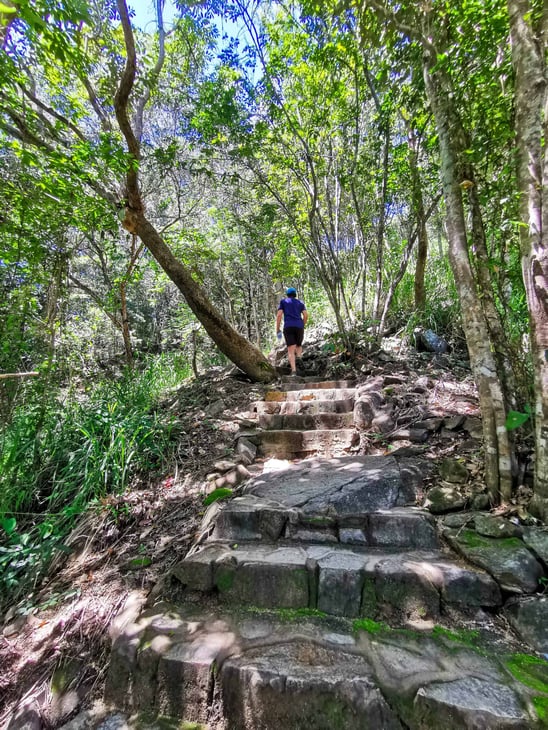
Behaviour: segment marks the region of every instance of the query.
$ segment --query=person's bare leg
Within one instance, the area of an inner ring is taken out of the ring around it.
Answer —
[[[302,346],[296,346],[296,357],[299,358],[302,356],[303,349]]]
[[[296,354],[296,345],[289,345],[287,349],[288,349],[288,358],[292,374],[296,372],[296,364],[295,360]]]

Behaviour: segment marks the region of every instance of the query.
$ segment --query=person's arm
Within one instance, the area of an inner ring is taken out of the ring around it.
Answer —
[[[305,327],[308,319],[308,313],[306,309],[304,309],[302,313],[303,325],[304,323]]]
[[[280,309],[277,311],[276,322],[276,333],[280,332],[281,323],[283,315],[283,311],[284,310]]]

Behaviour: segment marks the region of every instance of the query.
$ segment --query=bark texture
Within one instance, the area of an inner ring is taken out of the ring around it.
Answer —
[[[437,55],[431,47],[426,47],[424,54],[424,73],[427,91],[434,115],[439,137],[442,182],[445,201],[450,260],[460,301],[464,329],[472,368],[478,389],[482,416],[485,454],[486,482],[492,501],[509,500],[512,488],[512,450],[505,425],[506,413],[504,390],[493,353],[494,349],[488,324],[483,309],[469,255],[459,167],[458,149],[454,141],[460,128],[460,121],[452,100],[450,80],[446,79],[443,69],[436,68]]]
[[[543,13],[538,19],[529,0],[508,0],[512,57],[515,76],[515,92],[517,160],[517,173],[520,196],[520,239],[523,275],[530,319],[531,349],[534,370],[535,466],[534,497],[530,509],[545,521],[548,521],[548,211],[547,102],[546,46],[548,37],[548,6],[545,2]]]

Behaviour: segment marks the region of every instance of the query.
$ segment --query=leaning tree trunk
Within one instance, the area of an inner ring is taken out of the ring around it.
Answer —
[[[220,350],[236,365],[252,379],[261,382],[270,382],[277,372],[260,351],[241,335],[224,319],[193,278],[189,271],[175,256],[146,216],[139,185],[139,167],[141,156],[141,134],[143,126],[143,113],[148,96],[147,92],[136,104],[137,110],[133,124],[130,119],[128,110],[137,72],[137,53],[126,0],[116,0],[123,30],[126,53],[126,63],[114,99],[114,110],[118,124],[127,144],[129,161],[125,183],[126,197],[124,227],[131,233],[138,236],[165,272],[182,293],[191,309]],[[162,24],[160,3],[157,8],[160,37],[160,54],[155,73],[160,74],[163,62],[163,42],[165,35]]]
[[[482,415],[485,457],[485,480],[492,501],[507,500],[511,497],[512,481],[512,452],[505,423],[506,419],[505,397],[493,352],[489,328],[485,317],[469,257],[462,192],[458,175],[459,167],[458,155],[453,144],[453,136],[459,128],[459,121],[450,92],[450,84],[444,77],[443,69],[436,69],[437,57],[432,46],[424,48],[424,73],[427,91],[434,115],[439,138],[442,183],[446,207],[446,217],[450,259],[460,302],[464,328],[472,369],[478,389]]]
[[[530,320],[531,350],[534,372],[535,463],[534,496],[529,509],[548,522],[548,152],[547,85],[545,57],[548,35],[548,9],[545,5],[539,28],[533,27],[534,17],[533,9],[529,0],[508,0],[512,57],[515,74],[515,118],[517,149],[517,173],[520,198],[520,238],[523,274]]]
[[[225,355],[254,381],[270,382],[276,375],[274,368],[265,358],[259,349],[254,346],[225,320],[193,278],[188,270],[174,255],[161,236],[143,214],[127,209],[124,225],[139,237],[165,272],[183,294],[190,308],[215,343]]]

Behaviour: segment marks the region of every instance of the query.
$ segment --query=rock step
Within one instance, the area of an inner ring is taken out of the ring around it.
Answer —
[[[423,460],[397,456],[370,456],[352,455],[327,459],[311,458],[289,466],[285,470],[261,474],[254,478],[244,489],[246,495],[253,495],[259,504],[263,500],[268,504],[275,502],[282,509],[313,517],[320,516],[329,516],[338,520],[349,517],[359,520],[370,513],[415,504],[424,487],[424,481],[432,471],[431,465]]]
[[[296,458],[315,453],[323,454],[325,456],[337,456],[359,443],[359,434],[354,428],[348,429],[329,430],[321,429],[312,431],[290,430],[267,430],[244,434],[249,440],[257,446],[259,454],[263,456],[286,459]]]
[[[334,616],[381,618],[397,616],[406,620],[439,616],[444,604],[460,607],[501,606],[501,594],[497,583],[486,572],[460,565],[458,561],[438,551],[393,552],[377,549],[352,549],[323,545],[290,545],[243,543],[231,547],[225,544],[206,544],[174,567],[173,574],[188,590],[207,593],[216,590],[222,602],[233,605],[246,605],[261,608],[317,609]]]
[[[355,395],[355,389],[351,388],[331,388],[329,389],[299,389],[287,391],[279,390],[266,391],[264,399],[267,402],[321,400],[339,400],[354,399]]]
[[[327,430],[344,429],[353,427],[353,412],[346,413],[323,413],[311,414],[307,413],[293,414],[261,414],[258,418],[258,426],[267,430]]]
[[[372,622],[343,622],[325,618],[243,612],[180,610],[168,604],[160,604],[136,616],[121,615],[112,627],[113,645],[106,683],[106,701],[130,715],[147,715],[147,728],[174,727],[193,723],[230,730],[370,730],[429,730],[471,728],[486,730],[523,730],[545,727],[541,716],[548,694],[537,688],[533,702],[530,689],[507,670],[512,648],[500,640],[495,649],[484,636],[482,648],[476,651],[464,637],[450,631],[400,631]],[[548,663],[531,657],[535,664],[536,685],[548,677]],[[104,718],[100,728],[121,727]]]
[[[307,390],[326,389],[354,389],[356,384],[355,381],[349,380],[333,380],[329,381],[321,380],[310,380],[306,377],[303,382],[295,382],[293,379],[282,384],[279,389],[283,391]]]
[[[341,414],[353,412],[354,404],[353,399],[345,399],[341,400],[313,400],[291,401],[260,401],[254,404],[255,411],[258,415],[269,414],[280,414],[284,415],[303,414],[317,415],[323,413],[334,413]]]
[[[355,513],[337,514],[335,505],[329,514],[322,513],[322,508],[304,510],[264,499],[258,499],[253,493],[234,498],[224,504],[216,503],[205,517],[206,524],[213,523],[213,529],[210,540],[214,542],[225,541],[235,542],[256,541],[272,542],[281,539],[306,542],[329,543],[398,549],[439,549],[440,545],[433,516],[428,512],[412,507],[398,507],[381,510],[359,510]]]

